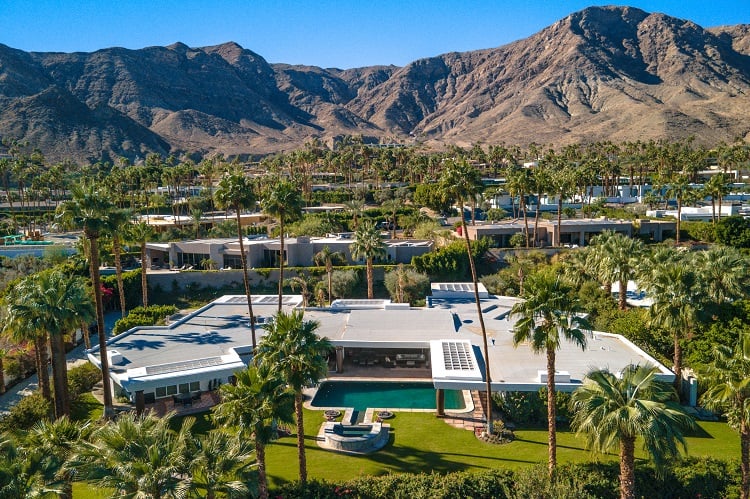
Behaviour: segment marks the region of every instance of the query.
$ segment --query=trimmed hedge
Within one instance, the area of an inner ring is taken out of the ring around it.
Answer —
[[[116,335],[138,326],[150,326],[155,325],[177,312],[177,308],[173,305],[152,305],[145,308],[141,306],[133,308],[127,316],[118,320],[113,327],[113,335]]]
[[[273,496],[286,499],[322,499],[344,497],[373,499],[400,498],[432,499],[465,498],[484,498],[513,499],[517,498],[584,499],[619,499],[619,462],[558,465],[555,482],[548,481],[546,467],[529,468],[516,471],[500,468],[479,472],[460,472],[445,474],[390,474],[382,476],[366,476],[342,483],[313,480],[304,485],[299,482],[284,484],[273,492]],[[651,465],[639,461],[636,468],[636,496],[654,499],[689,497],[739,497],[740,471],[738,462],[706,458],[689,458],[678,462],[659,475]]]

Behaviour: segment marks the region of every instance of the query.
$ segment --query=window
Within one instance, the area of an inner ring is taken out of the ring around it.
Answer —
[[[166,387],[167,395],[173,395],[177,394],[177,386],[175,385],[171,385]]]
[[[200,383],[199,381],[195,381],[190,383],[190,390],[191,392],[200,390]]]
[[[155,390],[155,394],[157,398],[165,397],[166,395],[166,387],[157,387]]]
[[[190,391],[189,384],[187,383],[183,383],[179,385],[179,393],[184,394],[184,393],[188,393]]]

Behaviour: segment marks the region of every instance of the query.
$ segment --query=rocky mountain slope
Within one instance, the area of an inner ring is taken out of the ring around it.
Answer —
[[[692,136],[704,144],[750,137],[750,24],[705,29],[689,21],[626,7],[593,7],[568,16],[532,36],[498,48],[442,55],[415,61],[404,67],[386,66],[342,70],[268,63],[259,55],[234,43],[193,49],[183,44],[134,50],[112,48],[90,53],[28,53],[0,45],[0,136],[28,140],[53,160],[68,157],[85,160],[143,157],[146,153],[254,154],[293,149],[314,137],[325,141],[343,133],[421,141],[438,148],[447,142],[465,146],[474,142],[526,144],[533,142],[559,145],[596,140],[676,139]]]

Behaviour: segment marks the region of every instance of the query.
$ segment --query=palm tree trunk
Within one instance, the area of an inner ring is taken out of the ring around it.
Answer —
[[[4,394],[6,391],[6,386],[4,372],[4,365],[3,358],[5,354],[5,352],[0,351],[0,395]]]
[[[747,421],[743,420],[740,425],[741,451],[741,460],[740,464],[741,468],[741,499],[750,499],[750,426]]]
[[[628,437],[622,436],[620,444],[620,495],[621,499],[635,499],[635,482],[634,461],[635,441],[635,437]]]
[[[255,321],[252,304],[252,299],[248,274],[247,263],[247,259],[244,248],[243,236],[241,226],[241,219],[239,206],[235,205],[235,209],[237,221],[238,234],[238,238],[240,249],[241,267],[242,265],[244,287],[248,306],[249,319],[251,331],[253,353],[254,351],[255,353],[257,345],[256,340]]]
[[[332,302],[332,269],[327,269],[328,287],[328,300],[329,306]]]
[[[113,234],[113,250],[115,263],[117,286],[118,284],[119,299],[122,317],[125,317],[126,313],[126,304],[125,299],[123,277],[121,257],[121,247],[120,238],[117,234]]]
[[[278,297],[278,312],[281,312],[282,308],[283,283],[284,277],[284,259],[285,242],[284,233],[283,214],[279,217],[280,221],[280,244],[279,267]]]
[[[462,227],[462,232],[464,236],[467,249],[467,255],[470,266],[476,306],[482,334],[483,344],[483,354],[485,359],[489,359],[487,335],[482,311],[478,288],[478,281],[475,264],[471,247],[471,243],[468,234],[465,220],[463,215],[461,219]],[[488,434],[492,434],[492,399],[491,380],[490,363],[485,361],[486,406],[485,413]]]
[[[716,220],[716,200],[714,196],[712,194],[711,198],[712,208],[712,224],[714,224],[715,226]]]
[[[255,446],[256,452],[256,458],[258,469],[258,479],[259,499],[268,499],[268,491],[265,456],[265,445],[256,438]]]
[[[719,221],[721,220],[722,200],[723,196],[720,194],[719,193],[718,200],[718,208],[719,206],[717,217],[717,221]]]
[[[557,210],[558,208],[557,219],[557,237],[556,246],[559,247],[561,246],[561,226],[562,204],[562,191],[558,195]],[[583,243],[583,241],[580,242]],[[583,246],[583,244],[580,245]]]
[[[554,475],[556,464],[556,416],[555,383],[555,375],[556,371],[555,366],[555,351],[552,349],[547,349],[547,394],[548,416],[548,472],[551,479]]]
[[[70,403],[68,390],[67,367],[64,340],[62,332],[58,330],[58,334],[51,335],[50,341],[52,348],[52,365],[54,389],[54,397],[55,415],[56,419],[60,419],[61,417],[70,415]]]
[[[673,356],[675,380],[674,383],[677,393],[681,398],[681,385],[682,377],[681,379],[682,363],[682,348],[680,342],[680,338],[679,333],[675,332],[673,336],[674,344],[674,358]]]
[[[533,241],[533,246],[536,247],[538,243],[538,226],[540,217],[541,199],[541,193],[538,193],[537,198],[534,227],[533,236],[534,240]]]
[[[366,267],[367,287],[368,299],[374,299],[373,284],[374,275],[373,266],[373,261],[372,257],[368,257],[366,261]]]
[[[627,281],[623,279],[619,279],[619,294],[618,301],[619,309],[624,311],[627,307],[626,297],[627,295]]]
[[[296,414],[297,436],[298,457],[299,463],[299,478],[301,483],[304,484],[307,482],[307,469],[306,464],[305,441],[303,413],[303,400],[302,391],[295,392],[295,410]]]
[[[146,241],[141,241],[140,245],[141,267],[141,276],[142,298],[142,303],[144,308],[148,306],[148,288],[147,273],[146,250]]]
[[[109,377],[109,365],[108,361],[104,319],[99,270],[98,245],[98,237],[87,233],[90,244],[90,271],[92,280],[96,311],[100,361],[102,373],[104,408],[103,418],[107,419],[111,419],[114,414],[111,387],[111,383]]]
[[[49,378],[47,350],[46,343],[46,333],[41,333],[34,337],[35,357],[39,384],[39,388],[45,400],[52,401]]]
[[[525,193],[522,192],[521,198],[519,200],[519,207],[522,211],[524,225],[525,247],[529,248],[530,244],[529,239],[529,232],[528,219],[526,210],[526,206]]]
[[[680,236],[681,218],[681,214],[682,202],[681,197],[677,197],[677,211],[676,234],[676,245],[680,245]]]
[[[84,345],[87,350],[91,348],[91,345],[88,325],[84,322],[81,322],[81,331],[84,341]]]

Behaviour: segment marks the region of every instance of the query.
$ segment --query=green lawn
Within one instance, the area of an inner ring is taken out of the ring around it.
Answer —
[[[486,444],[476,439],[470,431],[453,428],[430,413],[398,413],[390,420],[392,436],[388,445],[382,450],[367,456],[351,456],[324,450],[318,447],[314,439],[323,420],[322,412],[305,410],[305,428],[307,443],[308,473],[310,477],[336,481],[343,481],[363,475],[377,475],[402,472],[441,472],[478,470],[501,467],[516,468],[547,463],[547,429],[520,429],[516,431],[516,441],[502,445]],[[740,457],[739,436],[725,423],[701,422],[699,431],[688,439],[689,454],[693,456],[711,456],[724,459]],[[283,437],[267,449],[267,466],[271,488],[287,482],[296,480],[298,476],[296,437]],[[583,444],[569,431],[558,431],[558,463],[591,461],[597,458],[583,448]],[[88,499],[99,499],[107,496],[107,492],[77,482],[73,496]],[[196,430],[205,431],[211,426],[207,416],[196,415]],[[615,454],[597,459],[618,459]]]
[[[362,475],[377,475],[395,472],[443,472],[503,467],[516,468],[547,463],[547,429],[521,429],[516,431],[516,442],[500,445],[487,444],[477,440],[471,432],[451,427],[431,414],[419,413],[399,413],[391,420],[392,436],[389,445],[382,450],[367,456],[350,456],[323,450],[315,443],[314,438],[323,419],[320,412],[305,411],[305,423],[307,443],[308,471],[311,478],[319,478],[335,481],[342,481]],[[688,438],[689,454],[695,456],[711,456],[721,458],[740,458],[739,436],[724,423],[702,422],[696,435]],[[270,446],[267,452],[268,471],[272,487],[296,479],[298,475],[296,437],[285,437]],[[596,458],[584,449],[583,443],[571,431],[558,431],[558,463],[589,461]],[[616,454],[598,459],[617,459]]]

